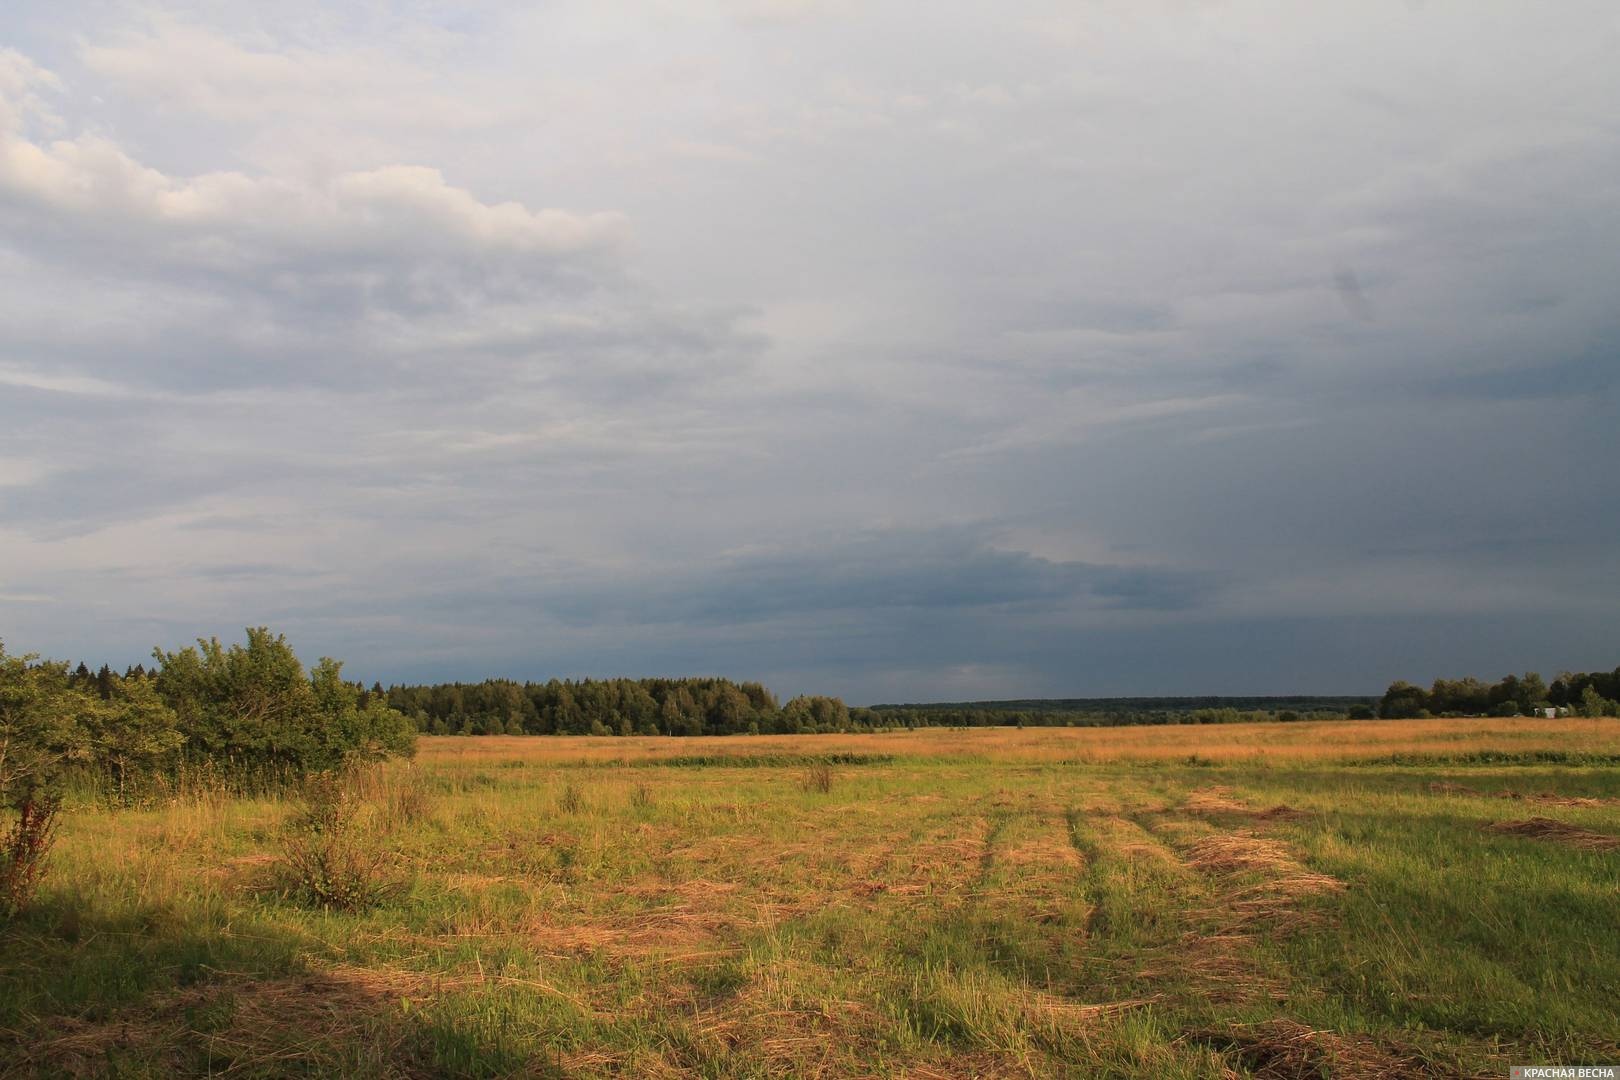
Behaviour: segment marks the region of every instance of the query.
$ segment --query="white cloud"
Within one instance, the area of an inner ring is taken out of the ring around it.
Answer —
[[[500,255],[564,257],[608,251],[621,244],[628,226],[623,215],[609,212],[577,213],[549,208],[532,210],[516,202],[485,204],[466,190],[449,185],[437,168],[399,165],[337,175],[325,184],[228,172],[173,178],[134,160],[112,141],[93,134],[39,145],[12,131],[0,132],[0,191],[23,210],[51,214],[66,228],[122,233],[146,229],[170,257],[212,266],[321,254],[371,259]]]

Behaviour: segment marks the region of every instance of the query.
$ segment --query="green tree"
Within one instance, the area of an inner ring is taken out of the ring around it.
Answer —
[[[1548,702],[1549,690],[1539,673],[1527,671],[1519,681],[1516,702],[1523,714],[1530,715],[1539,707],[1543,706]]]
[[[1587,684],[1583,689],[1580,702],[1576,710],[1579,716],[1590,718],[1596,718],[1613,716],[1620,712],[1620,707],[1613,701],[1604,698],[1594,685]]]
[[[39,662],[36,655],[9,656],[0,642],[0,804],[15,810],[32,800],[54,792],[70,762],[85,755],[85,735],[82,721],[92,697],[69,686],[66,663]]]
[[[1398,680],[1389,686],[1379,704],[1378,713],[1380,718],[1391,719],[1415,718],[1423,714],[1428,710],[1428,694],[1423,688]]]
[[[188,753],[214,760],[243,779],[289,773],[296,775],[337,767],[351,757],[372,758],[414,750],[414,724],[380,698],[370,697],[362,708],[359,689],[341,679],[341,663],[325,658],[307,675],[285,638],[261,627],[247,629],[247,643],[224,648],[217,639],[199,640],[198,644],[169,654],[157,649],[156,690],[173,710]]]
[[[155,689],[146,679],[114,679],[105,701],[96,701],[83,714],[87,755],[109,771],[119,800],[126,800],[140,783],[172,766],[184,741],[175,712],[165,704]]]

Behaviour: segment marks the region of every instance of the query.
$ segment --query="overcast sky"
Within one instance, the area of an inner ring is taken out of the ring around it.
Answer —
[[[604,3],[9,0],[0,9],[0,636],[9,650],[128,664],[163,646],[265,623],[365,680],[717,673],[863,702],[1041,695],[1375,692],[1392,678],[1614,667],[1620,656],[1620,15],[1612,0],[1300,3],[747,0]]]

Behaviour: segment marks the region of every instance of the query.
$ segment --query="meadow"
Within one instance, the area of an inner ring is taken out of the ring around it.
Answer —
[[[378,888],[353,906],[316,904],[294,869],[302,808],[297,798],[230,798],[206,788],[149,808],[110,810],[81,798],[66,816],[37,902],[0,934],[0,1075],[132,1076],[1137,1077],[1500,1076],[1510,1064],[1620,1061],[1620,721],[1563,719],[1395,721],[696,738],[424,738],[416,760],[379,767],[353,779],[351,852]]]

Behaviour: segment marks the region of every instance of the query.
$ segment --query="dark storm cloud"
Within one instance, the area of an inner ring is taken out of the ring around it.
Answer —
[[[994,549],[955,529],[939,535],[908,531],[847,541],[829,538],[815,548],[777,555],[734,558],[692,578],[603,581],[587,586],[563,583],[524,595],[521,581],[505,583],[500,596],[569,625],[621,622],[642,626],[729,625],[827,613],[874,614],[884,609],[928,610],[948,619],[958,612],[987,608],[1031,614],[1081,608],[1177,610],[1194,606],[1210,589],[1199,576],[1177,571],[1052,561],[1023,552]],[[453,590],[445,602],[465,607],[466,600]],[[491,595],[482,603],[503,603]]]

